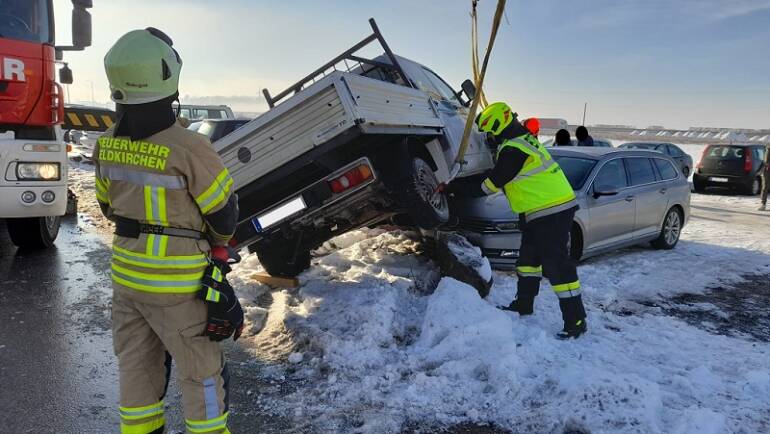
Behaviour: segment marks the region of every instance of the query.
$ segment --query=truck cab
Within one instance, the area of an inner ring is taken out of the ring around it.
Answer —
[[[4,174],[0,179],[0,218],[5,219],[11,240],[18,246],[35,248],[51,246],[59,232],[60,216],[65,214],[67,203],[67,169],[66,148],[61,127],[64,115],[63,91],[56,79],[55,64],[65,50],[80,50],[90,45],[91,31],[90,14],[85,10],[91,7],[91,0],[73,0],[73,45],[64,47],[55,45],[53,5],[52,0],[3,0],[0,5],[0,170]],[[71,82],[71,72],[65,65],[60,72],[64,82]]]

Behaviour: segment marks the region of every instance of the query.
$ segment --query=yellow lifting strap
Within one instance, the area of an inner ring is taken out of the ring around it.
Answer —
[[[475,48],[473,57],[474,69],[474,79],[477,92],[470,106],[468,115],[460,147],[452,169],[451,178],[454,178],[460,171],[464,156],[468,146],[469,138],[479,104],[485,99],[483,95],[483,83],[490,55],[496,38],[500,23],[503,18],[506,0],[498,0],[497,8],[495,13],[489,41],[481,68],[480,73],[476,75],[478,55]],[[474,42],[473,43],[476,47],[476,5],[478,0],[472,0],[473,9],[472,14],[473,21],[472,30]]]
[[[478,83],[480,74],[479,67],[478,40],[477,6],[479,0],[472,0],[472,5],[471,20],[472,24],[471,28],[472,48],[472,70],[474,83]],[[480,104],[482,108],[487,106],[488,102],[482,89],[478,89],[480,96]]]

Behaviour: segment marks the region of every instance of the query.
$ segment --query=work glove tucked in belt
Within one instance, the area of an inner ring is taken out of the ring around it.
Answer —
[[[208,314],[205,332],[212,341],[220,341],[226,339],[232,335],[235,342],[240,336],[243,328],[244,316],[240,303],[225,276],[231,269],[228,263],[221,258],[222,255],[212,252],[212,259],[203,276],[201,290],[197,293],[198,297],[207,303]]]

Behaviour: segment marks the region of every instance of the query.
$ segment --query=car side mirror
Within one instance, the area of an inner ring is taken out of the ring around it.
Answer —
[[[477,90],[472,80],[468,79],[467,79],[461,83],[461,88],[463,92],[463,93],[467,96],[469,100],[473,100],[475,98]]]
[[[615,190],[608,188],[594,188],[594,195],[593,193],[594,198],[598,198],[602,196],[613,196],[618,194],[619,192]]]

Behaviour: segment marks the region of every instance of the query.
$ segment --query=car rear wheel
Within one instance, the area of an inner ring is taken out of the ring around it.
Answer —
[[[265,239],[253,244],[249,246],[249,251],[257,254],[260,263],[267,273],[273,276],[291,278],[295,277],[310,266],[310,254],[309,250],[300,248],[295,250],[292,240],[281,239]]]
[[[752,182],[746,192],[750,195],[752,196],[756,196],[760,194],[762,185],[762,182],[760,177],[756,177]]]
[[[659,237],[651,243],[656,248],[665,250],[669,250],[674,248],[678,242],[680,237],[683,224],[683,219],[680,211],[676,208],[672,208],[666,213]]]
[[[52,246],[59,233],[61,220],[60,216],[51,216],[49,217],[17,218],[10,218],[6,220],[9,235],[13,244],[21,248],[40,249],[48,248]]]
[[[694,180],[693,183],[693,187],[696,193],[704,193],[706,189],[705,185],[701,182],[698,182]]]
[[[405,185],[397,191],[401,204],[419,227],[423,229],[432,229],[448,221],[449,217],[449,205],[445,194],[436,190],[439,183],[430,165],[423,158],[415,157],[412,161],[412,173],[406,178]]]

